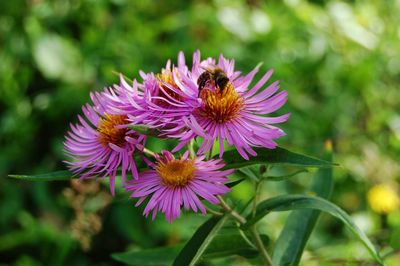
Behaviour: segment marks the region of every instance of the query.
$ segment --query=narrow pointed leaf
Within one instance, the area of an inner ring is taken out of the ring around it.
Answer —
[[[112,258],[117,261],[124,263],[128,265],[137,266],[152,266],[171,265],[173,261],[176,256],[180,251],[184,245],[176,245],[178,246],[155,248],[142,250],[132,251],[117,253],[112,254]]]
[[[226,186],[230,188],[231,188],[239,184],[246,179],[242,178],[240,179],[238,179],[238,180],[227,183],[225,183]]]
[[[301,169],[303,170],[296,171],[290,174],[281,176],[267,176],[263,177],[265,181],[271,181],[275,182],[284,181],[293,177],[301,173],[308,172],[306,169]],[[323,170],[328,169],[332,169],[330,168],[323,168]]]
[[[26,181],[57,181],[70,180],[75,178],[79,178],[79,175],[73,175],[70,171],[66,170],[61,170],[63,171],[58,171],[47,173],[35,175],[26,175],[14,174],[8,175],[8,177],[16,179],[18,179]],[[140,170],[146,168],[147,166],[143,159],[141,159],[139,155],[135,154],[136,163],[136,167]],[[117,176],[121,176],[121,170],[120,168],[117,172]]]
[[[215,237],[214,239],[205,251],[202,257],[205,259],[209,259],[220,258],[234,255],[238,255],[247,258],[253,258],[259,255],[259,253],[257,249],[246,241],[239,232],[238,228],[234,228],[231,230],[226,230],[222,229]],[[177,246],[168,247],[154,248],[142,250],[138,250],[116,253],[112,254],[112,258],[117,261],[130,265],[144,266],[167,265],[171,265],[176,257],[182,249],[184,245],[175,245]],[[265,235],[261,235],[262,239],[267,246],[270,239]]]
[[[223,225],[227,219],[229,215],[225,215],[220,217],[212,217],[199,227],[192,237],[186,244],[176,258],[172,264],[178,266],[181,265],[195,265],[201,258],[201,257],[219,230]]]
[[[9,177],[22,180],[29,181],[55,181],[66,180],[70,180],[74,178],[72,173],[66,170],[64,171],[58,171],[44,174],[34,175],[8,175]]]
[[[274,265],[280,266],[281,265],[298,265],[307,242],[317,222],[320,212],[316,210],[293,210],[286,220],[285,225],[278,238],[275,245],[272,259]],[[329,199],[331,195],[333,187],[332,168],[320,168],[313,178],[313,181],[310,192],[320,197]],[[327,159],[332,160],[332,153],[326,154]]]
[[[248,240],[250,236],[246,236],[244,232],[240,232],[236,225],[234,228],[230,229],[225,228],[221,229],[217,235],[211,243],[207,248],[203,256],[204,259],[208,259],[225,257],[233,255],[238,255],[247,258],[253,258],[259,255],[259,253],[255,246]],[[265,235],[261,235],[262,240],[267,247],[270,241],[269,237]]]
[[[303,195],[282,195],[284,196],[279,196],[268,199],[262,202],[258,205],[255,217],[247,217],[248,222],[242,227],[245,229],[252,225],[264,217],[264,216],[273,211],[283,211],[303,209],[313,209],[326,212],[341,220],[348,228],[365,246],[373,257],[379,264],[384,265],[376,249],[367,237],[352,221],[349,215],[336,205],[322,198]]]
[[[243,167],[239,169],[238,168],[236,172],[241,175],[245,176],[246,178],[250,178],[257,182],[258,182],[259,178],[259,174],[256,174],[251,167]]]
[[[150,132],[153,131],[151,128],[146,125],[142,125],[141,124],[137,125],[130,125],[127,127],[139,133],[146,135],[150,135]]]
[[[226,152],[223,157],[226,164],[225,167],[227,169],[235,168],[239,168],[252,165],[261,164],[284,164],[296,166],[307,167],[331,167],[337,165],[330,162],[305,155],[295,153],[280,147],[274,149],[258,148],[253,149],[257,152],[257,156],[252,157],[248,160],[244,160],[240,154],[235,150],[231,150]]]

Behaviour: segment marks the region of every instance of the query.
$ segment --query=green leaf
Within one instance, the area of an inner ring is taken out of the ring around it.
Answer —
[[[295,153],[280,147],[274,149],[258,148],[253,149],[257,152],[257,156],[252,157],[248,160],[244,160],[240,154],[235,150],[231,150],[226,152],[223,157],[226,164],[224,169],[238,168],[258,164],[284,164],[296,166],[307,167],[331,167],[337,165],[330,162],[297,153]]]
[[[171,265],[174,259],[181,249],[182,249],[183,245],[176,245],[178,246],[168,247],[156,248],[136,251],[132,251],[117,253],[112,254],[112,258],[118,261],[129,265],[148,266]]]
[[[244,234],[244,232],[240,232],[237,227],[231,230],[226,230],[222,229],[207,248],[203,256],[204,259],[208,259],[215,258],[225,257],[233,255],[238,255],[247,258],[252,258],[257,257],[259,253],[253,244],[249,241],[249,237]],[[261,235],[262,238],[265,245],[269,245],[269,237],[265,235]]]
[[[219,241],[214,240],[207,249],[204,253],[203,259],[211,259],[216,258],[227,257],[233,255],[238,255],[247,258],[253,258],[259,255],[257,250],[251,247],[242,239],[237,238],[233,238],[229,236],[221,236]]]
[[[287,219],[285,225],[278,238],[275,245],[272,259],[273,261],[273,265],[298,265],[300,261],[305,246],[319,217],[320,211],[312,210],[293,210]],[[314,176],[310,193],[316,194],[317,196],[328,199],[331,195],[333,186],[332,168],[321,168]],[[329,160],[331,160],[332,154],[328,154]]]
[[[227,187],[231,188],[239,184],[246,179],[242,178],[240,179],[239,179],[235,181],[230,182],[225,184]]]
[[[145,125],[130,125],[127,127],[139,133],[146,135],[150,135],[150,132],[155,130],[153,128],[152,130],[149,126]]]
[[[255,169],[251,169],[254,167],[245,167],[241,168],[236,170],[238,171],[236,171],[238,174],[243,176],[247,178],[250,178],[257,182],[259,179],[259,172],[257,175],[254,170]]]
[[[366,236],[352,221],[348,214],[334,204],[322,198],[303,195],[282,195],[284,196],[279,196],[268,199],[262,202],[258,205],[255,217],[248,216],[247,218],[248,222],[242,227],[245,229],[252,225],[264,217],[264,216],[273,211],[284,211],[302,209],[314,209],[326,212],[341,220],[359,240],[361,240],[370,253],[379,264],[383,265],[383,262],[374,246]]]
[[[64,171],[58,171],[44,174],[34,175],[8,175],[8,177],[28,181],[52,181],[69,180],[73,178],[73,174],[66,170]]]
[[[245,240],[239,232],[238,227],[231,230],[222,230],[216,235],[214,239],[204,252],[202,258],[206,259],[210,259],[230,256],[233,255],[239,255],[246,258],[255,258],[259,253],[257,249]],[[112,258],[120,262],[130,265],[146,266],[163,265],[171,265],[174,259],[182,249],[184,245],[177,245],[175,246],[150,249],[117,253],[112,254]],[[268,246],[269,238],[265,235],[261,235],[264,243]]]
[[[202,255],[209,245],[219,230],[223,225],[228,218],[228,215],[217,217],[212,217],[199,227],[190,240],[189,240],[173,262],[173,265],[194,265],[200,260]]]
[[[8,177],[22,180],[27,181],[57,181],[70,180],[75,178],[79,178],[79,175],[74,175],[70,172],[67,170],[63,170],[61,171],[57,171],[43,174],[33,175],[22,175],[14,174],[8,175]],[[139,170],[146,169],[147,165],[144,161],[140,159],[138,155],[136,153],[135,157],[136,161],[136,166]],[[121,172],[121,168],[117,172],[117,180],[120,179]],[[109,181],[108,177],[107,179],[102,179],[107,182]]]
[[[306,169],[301,169],[303,170],[296,171],[290,174],[281,176],[266,176],[262,178],[266,181],[271,181],[275,182],[284,181],[293,177],[301,173],[308,172]],[[322,168],[325,169],[332,169],[330,168]]]

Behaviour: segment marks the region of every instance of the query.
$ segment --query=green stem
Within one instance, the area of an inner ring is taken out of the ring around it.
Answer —
[[[220,201],[220,204],[223,209],[233,217],[237,221],[241,224],[245,224],[246,223],[246,219],[230,207],[223,199],[219,194],[217,197]]]
[[[265,165],[262,166],[260,166],[260,175],[257,182],[256,183],[255,187],[255,191],[253,203],[252,213],[252,217],[254,218],[256,214],[257,205],[259,200],[260,192],[261,187],[264,180],[267,178],[262,176],[267,172],[268,168],[265,168]]]
[[[262,179],[258,179],[260,180],[256,182],[254,198],[253,203],[252,213],[252,217],[254,218],[256,214],[257,205],[259,200],[260,189],[263,181]]]
[[[252,227],[251,225],[250,231],[257,247],[257,248],[261,254],[263,260],[265,265],[271,266],[273,265],[272,260],[264,246],[264,245],[261,238],[254,225]]]
[[[250,228],[250,231],[255,242],[255,244],[261,255],[266,265],[272,266],[272,261],[268,253],[265,248],[260,236],[257,231],[254,225]],[[241,224],[245,224],[246,223],[246,219],[230,207],[219,194],[217,197],[220,200],[220,204],[222,208],[232,216],[235,220]]]
[[[230,207],[219,194],[217,197],[220,201],[220,204],[223,209],[227,212],[241,225],[246,223],[246,219]],[[239,230],[242,235],[243,238],[250,243],[251,246],[254,246],[253,245],[247,238],[244,233],[240,230]]]
[[[251,204],[253,203],[254,199],[254,194],[244,205],[239,212],[240,213],[244,213]]]
[[[206,206],[205,207],[208,213],[210,213],[216,216],[222,216],[223,214],[223,213],[216,211]]]
[[[246,243],[250,244],[248,245],[255,249],[257,249],[257,248],[250,240],[243,231],[242,229],[241,231],[240,227],[238,230],[243,239],[247,242]]]
[[[259,251],[261,255],[265,265],[273,266],[272,260],[264,246],[264,245],[260,236],[255,226],[256,225],[254,225],[250,227],[250,231],[256,246]],[[252,213],[252,217],[254,218],[256,214],[257,206],[259,200],[260,192],[261,187],[264,180],[263,176],[267,171],[267,170],[264,165],[263,169],[260,166],[260,176],[255,186],[255,191],[253,203]]]

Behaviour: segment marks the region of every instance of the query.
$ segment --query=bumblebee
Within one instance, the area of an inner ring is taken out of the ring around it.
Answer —
[[[201,91],[206,85],[209,81],[213,81],[216,87],[220,89],[221,93],[230,80],[229,79],[221,68],[215,67],[217,68],[211,69],[206,69],[199,77],[197,81],[198,88],[199,94],[200,96]]]

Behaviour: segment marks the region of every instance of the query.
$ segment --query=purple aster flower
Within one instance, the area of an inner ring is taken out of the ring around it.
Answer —
[[[121,76],[120,84],[114,86],[118,96],[113,98],[114,102],[115,112],[121,112],[127,115],[130,123],[135,125],[140,124],[159,129],[160,135],[166,135],[169,129],[175,127],[177,123],[181,123],[181,117],[189,115],[193,108],[192,106],[198,104],[197,93],[197,89],[191,89],[182,84],[179,77],[179,73],[186,75],[188,71],[182,51],[178,57],[178,63],[177,67],[171,65],[171,60],[168,61],[166,67],[162,69],[160,73],[156,74],[152,73],[147,74],[142,71],[139,72],[143,80],[143,85],[134,80],[132,86]]]
[[[126,190],[132,192],[131,198],[140,198],[136,205],[140,205],[148,196],[150,198],[144,210],[144,215],[147,217],[151,211],[153,220],[158,212],[165,213],[167,220],[171,222],[180,216],[181,205],[187,210],[191,209],[196,212],[199,210],[205,215],[206,210],[199,198],[202,198],[213,204],[218,204],[220,200],[215,196],[230,192],[229,188],[223,184],[229,180],[226,176],[233,173],[234,169],[221,171],[220,169],[224,167],[223,161],[221,159],[204,161],[205,156],[201,156],[193,159],[189,158],[187,152],[179,159],[175,159],[173,155],[167,151],[163,151],[161,156],[156,154],[156,164],[149,162],[149,165],[154,169],[141,172],[138,179],[130,181],[126,186]]]
[[[115,180],[118,168],[121,166],[122,170],[122,184],[126,179],[126,174],[129,170],[135,178],[139,178],[133,155],[137,149],[142,150],[146,137],[135,132],[127,128],[126,125],[128,123],[126,115],[110,113],[108,107],[109,103],[108,99],[115,94],[112,90],[106,90],[103,92],[90,93],[93,105],[87,104],[82,107],[84,117],[78,115],[79,123],[74,125],[70,124],[70,130],[65,137],[64,148],[71,160],[66,162],[69,168],[74,174],[79,175],[83,179],[98,176],[104,177],[109,176],[110,180],[110,189],[113,195],[115,191]]]
[[[272,74],[272,70],[268,71],[251,89],[250,84],[258,70],[258,66],[248,74],[244,76],[234,69],[234,60],[228,60],[221,55],[217,63],[211,58],[201,61],[199,50],[193,55],[193,66],[191,71],[179,71],[179,76],[187,91],[196,91],[196,96],[200,98],[199,104],[186,104],[192,108],[191,114],[182,118],[183,123],[178,124],[174,129],[169,131],[169,137],[179,138],[182,142],[172,151],[174,152],[180,149],[192,139],[198,136],[203,137],[203,141],[199,149],[199,153],[205,153],[211,149],[217,139],[220,145],[220,158],[224,151],[224,140],[230,145],[234,145],[243,158],[249,159],[248,154],[256,157],[256,152],[250,147],[263,147],[273,149],[278,145],[273,140],[286,134],[279,128],[272,125],[286,121],[290,114],[274,117],[265,116],[277,110],[286,102],[288,94],[286,90],[276,93],[280,87],[277,80],[263,90],[262,88]],[[191,98],[194,94],[187,94],[186,98]]]

